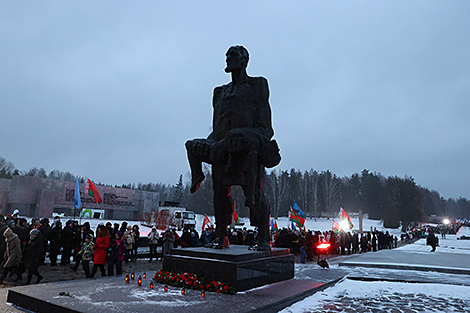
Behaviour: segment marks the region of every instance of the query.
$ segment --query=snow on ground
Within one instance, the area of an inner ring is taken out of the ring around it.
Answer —
[[[316,219],[306,219],[305,226],[307,230],[322,231],[327,231],[332,229],[333,221],[339,223],[341,219],[337,218],[335,219],[320,218]],[[379,220],[371,220],[367,218],[363,218],[363,230],[365,231],[370,230],[375,228],[380,231],[389,231],[389,233],[400,238],[401,233],[399,228],[395,229],[383,228],[383,221]],[[124,220],[88,219],[81,218],[82,225],[85,221],[89,222],[93,231],[101,223],[106,223],[108,222],[121,224]],[[138,221],[127,221],[130,226],[138,225],[142,236],[146,236],[151,229],[148,227],[142,225],[142,222]],[[277,224],[279,229],[290,227],[291,223],[289,222],[287,217],[281,217],[277,219]],[[196,231],[201,232],[204,216],[201,214],[196,214]],[[253,229],[254,227],[250,226],[249,218],[240,217],[240,221],[245,224],[239,227],[245,227],[248,229]],[[351,218],[354,225],[355,229],[359,229],[359,222],[358,218]],[[213,225],[215,225],[215,218],[212,216],[207,216]]]
[[[466,237],[470,237],[470,227],[464,226],[456,233],[457,237],[466,236]]]
[[[281,311],[285,313],[316,312],[470,312],[470,285],[467,275],[463,275],[420,271],[357,267],[351,268],[338,266],[335,261],[343,258],[331,261],[330,272],[339,271],[348,276],[374,278],[378,280],[382,278],[397,280],[397,282],[381,281],[366,282],[345,278],[335,285],[304,299]],[[460,254],[470,254],[470,240],[456,240],[463,234],[470,231],[470,227],[463,227],[458,235],[447,235],[445,239],[439,236],[440,244],[438,248],[439,253],[454,253],[456,258]],[[305,276],[320,277],[330,273],[314,267],[316,264],[295,264],[296,278],[305,280]],[[421,239],[412,244],[403,246],[397,249],[406,252],[422,252],[428,254],[430,247],[425,245],[426,239]],[[425,281],[422,283],[407,283],[402,281],[417,281]],[[317,272],[312,274],[312,269]]]
[[[389,282],[369,282],[350,280],[345,278],[334,286],[317,293],[281,311],[285,313],[312,312],[389,312],[393,309],[397,312],[469,312],[468,307],[470,304],[470,287],[466,286],[445,285],[439,284],[424,284]]]
[[[439,240],[439,245],[437,249],[439,252],[461,254],[470,254],[470,240],[456,240],[461,236],[457,235],[446,235],[446,238],[441,238],[441,236],[438,236]],[[420,239],[412,244],[403,246],[398,248],[403,251],[422,252],[429,253],[430,247],[426,245],[426,239]]]

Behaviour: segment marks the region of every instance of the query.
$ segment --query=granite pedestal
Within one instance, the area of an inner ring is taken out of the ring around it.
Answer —
[[[201,247],[195,248],[181,248],[171,250],[171,255],[165,256],[163,262],[163,271],[169,271],[181,273],[185,272],[198,274],[198,276],[231,284],[236,291],[242,291],[293,278],[294,276],[294,255],[290,254],[289,249],[279,248],[275,248],[271,251],[256,251],[248,250],[248,246],[240,246],[234,245],[227,249],[210,249]]]

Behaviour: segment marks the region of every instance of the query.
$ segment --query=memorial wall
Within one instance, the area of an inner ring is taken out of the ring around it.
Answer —
[[[16,209],[20,210],[20,216],[39,217],[51,217],[53,212],[64,212],[68,215],[73,214],[73,203],[75,192],[75,182],[64,181],[26,176],[15,176],[11,179],[0,179],[0,213],[5,215],[12,213]],[[102,203],[94,203],[94,199],[85,193],[85,183],[80,183],[80,195],[82,203],[82,208],[98,209],[105,210],[105,219],[118,219],[139,220],[144,212],[151,212],[153,208],[158,208],[160,197],[159,193],[128,189],[96,185],[98,191],[102,199]],[[78,210],[74,214],[79,215]]]

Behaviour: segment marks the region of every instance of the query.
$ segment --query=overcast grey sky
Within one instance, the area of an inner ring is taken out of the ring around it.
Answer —
[[[230,82],[230,76],[224,73],[226,51],[230,45],[243,44],[250,52],[249,76],[265,76],[269,80],[275,134],[280,146],[283,159],[277,169],[330,170],[340,176],[348,175],[367,169],[387,175],[412,176],[419,185],[439,191],[443,197],[470,197],[470,123],[470,15],[470,1],[231,1],[2,1],[0,5],[0,121],[0,155],[22,170],[38,167],[67,171],[109,184],[152,182],[176,183],[180,174],[186,175],[189,171],[184,145],[187,139],[206,136],[211,132],[213,87]]]

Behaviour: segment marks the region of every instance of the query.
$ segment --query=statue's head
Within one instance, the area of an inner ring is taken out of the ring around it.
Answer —
[[[246,69],[249,59],[249,54],[247,50],[242,46],[233,46],[229,48],[226,54],[226,62],[227,66],[224,71],[228,73],[233,72],[242,69]]]

